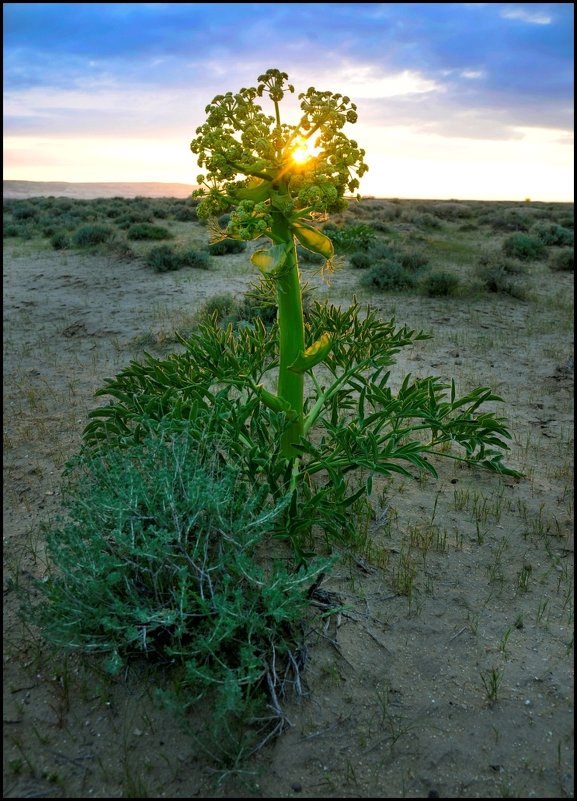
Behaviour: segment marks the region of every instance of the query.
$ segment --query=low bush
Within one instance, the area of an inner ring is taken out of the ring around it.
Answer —
[[[188,250],[184,251],[178,251],[167,245],[163,245],[151,249],[146,256],[146,261],[147,265],[152,267],[158,272],[177,271],[184,267],[189,267],[201,269],[210,269],[210,261],[209,254],[205,251]]]
[[[210,256],[206,251],[202,251],[191,249],[177,252],[176,255],[179,267],[188,267],[206,270],[210,269]]]
[[[167,229],[161,226],[157,226],[149,223],[136,223],[138,224],[131,225],[127,233],[128,238],[132,240],[163,240],[172,238],[171,232]]]
[[[194,222],[198,220],[195,206],[189,205],[177,209],[174,213],[174,219],[181,222]]]
[[[574,242],[574,231],[557,224],[541,221],[531,228],[531,234],[535,236],[546,246],[572,246]]]
[[[495,293],[503,293],[519,299],[526,299],[527,295],[527,289],[524,285],[520,283],[516,276],[507,271],[503,266],[493,263],[494,264],[480,265],[476,269],[477,275],[483,286],[487,291]]]
[[[38,218],[40,214],[39,210],[36,206],[26,203],[14,205],[12,212],[13,219],[18,221],[25,220],[34,220]]]
[[[545,252],[545,246],[541,240],[537,237],[522,233],[513,234],[505,239],[503,243],[503,252],[507,255],[525,261],[530,261],[542,258]]]
[[[210,255],[217,256],[240,253],[246,249],[247,245],[245,241],[229,239],[223,239],[223,240],[209,244],[208,251]]]
[[[273,501],[266,489],[244,479],[232,461],[221,456],[227,442],[215,437],[213,413],[209,409],[194,422],[202,424],[203,434],[196,428],[152,425],[141,442],[102,452],[85,452],[70,463],[62,501],[68,517],[45,528],[51,568],[38,587],[41,597],[31,613],[49,641],[62,648],[106,655],[105,669],[116,675],[130,657],[140,654],[152,661],[169,662],[178,669],[177,691],[185,695],[184,708],[202,699],[211,706],[216,739],[247,717],[265,716],[272,726],[279,725],[278,715],[266,713],[266,703],[275,684],[279,690],[298,653],[301,624],[310,602],[308,593],[318,574],[330,564],[328,559],[315,559],[296,571],[281,559],[265,563],[260,554],[271,550],[271,531],[289,503],[285,496]]]
[[[408,271],[413,273],[417,273],[430,266],[429,258],[426,254],[420,251],[406,251],[399,249],[396,253],[396,258],[403,268]]]
[[[350,265],[354,268],[359,269],[366,269],[374,264],[374,260],[368,253],[361,251],[353,252],[349,258]]]
[[[81,248],[92,246],[107,242],[114,236],[114,229],[108,226],[95,224],[81,226],[73,234],[71,240],[72,246]]]
[[[165,272],[178,270],[180,266],[178,262],[177,254],[169,245],[163,245],[151,249],[146,256],[146,264],[154,269],[158,272]]]
[[[549,256],[548,265],[551,270],[557,272],[574,272],[574,248],[564,248],[553,252]]]
[[[411,289],[417,285],[417,278],[415,274],[405,269],[397,262],[388,260],[376,264],[362,277],[361,282],[363,286],[376,288],[380,290],[390,291]]]
[[[429,274],[423,278],[421,285],[425,294],[430,297],[435,297],[452,296],[457,294],[460,284],[459,278],[455,275],[444,271],[437,271]]]
[[[67,249],[70,245],[70,238],[66,233],[62,232],[57,232],[52,235],[50,239],[50,243],[54,250],[60,250]]]
[[[331,239],[337,253],[348,253],[356,251],[367,251],[374,240],[376,235],[373,228],[363,223],[359,224],[348,225],[340,228],[332,225],[325,225],[322,232]]]
[[[443,227],[443,225],[440,219],[432,214],[427,212],[414,215],[412,219],[413,224],[417,226],[418,228],[426,230],[437,230]]]

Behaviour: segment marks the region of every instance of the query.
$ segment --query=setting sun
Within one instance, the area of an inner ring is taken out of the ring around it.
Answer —
[[[318,149],[312,146],[306,139],[299,137],[294,148],[291,153],[291,159],[298,164],[303,164],[317,153]]]

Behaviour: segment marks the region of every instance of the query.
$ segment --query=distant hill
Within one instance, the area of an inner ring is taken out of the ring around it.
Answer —
[[[114,197],[133,198],[138,196],[147,197],[168,197],[185,198],[189,197],[196,186],[182,183],[139,182],[88,182],[84,183],[64,182],[51,182],[16,180],[3,180],[3,197],[12,199],[53,196],[80,199],[109,198]]]

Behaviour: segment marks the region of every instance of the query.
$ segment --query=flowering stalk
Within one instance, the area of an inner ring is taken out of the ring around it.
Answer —
[[[199,188],[194,194],[202,199],[198,209],[199,217],[215,217],[230,211],[230,220],[225,230],[216,232],[216,237],[252,240],[265,236],[271,240],[272,247],[254,252],[251,260],[263,275],[275,282],[277,299],[279,336],[279,370],[276,396],[259,387],[261,401],[275,410],[286,412],[290,420],[280,445],[283,455],[290,460],[298,454],[294,446],[303,435],[304,373],[323,360],[331,348],[330,336],[324,335],[306,349],[302,297],[296,243],[324,257],[329,264],[334,254],[332,242],[314,226],[315,221],[346,207],[345,192],[354,192],[367,168],[363,161],[364,151],[342,133],[343,125],[357,121],[356,107],[348,97],[310,88],[299,96],[302,115],[296,126],[282,123],[279,104],[287,92],[295,92],[285,73],[272,68],[259,77],[257,87],[217,96],[206,108],[207,120],[196,132],[190,148],[207,174],[198,175]],[[274,116],[266,115],[256,100],[268,94],[274,108]]]

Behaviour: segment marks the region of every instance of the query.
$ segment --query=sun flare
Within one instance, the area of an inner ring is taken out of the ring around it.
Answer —
[[[291,159],[298,164],[303,164],[315,155],[318,150],[303,138],[298,138],[291,153]]]

